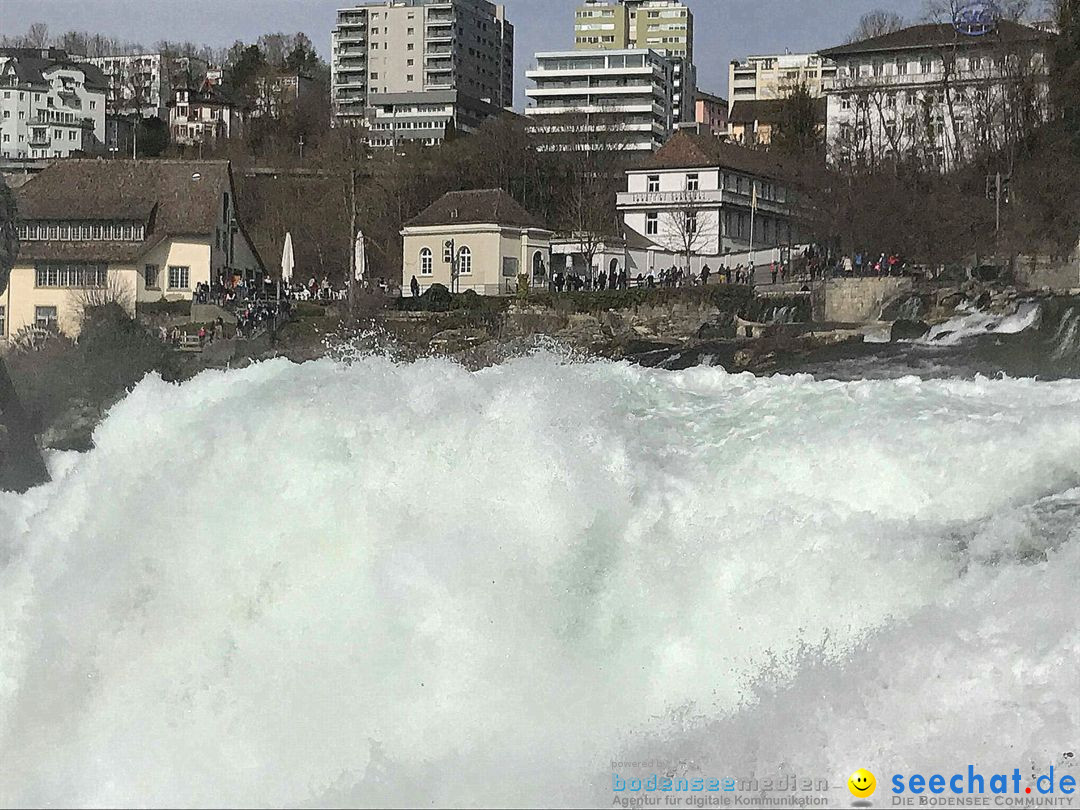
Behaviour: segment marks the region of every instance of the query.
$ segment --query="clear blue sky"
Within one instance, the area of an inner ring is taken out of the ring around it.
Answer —
[[[88,30],[150,45],[157,40],[190,41],[225,47],[238,39],[249,41],[266,32],[305,32],[326,57],[337,7],[350,3],[331,0],[0,0],[0,32],[21,34],[32,21],[44,21],[55,34],[69,29]],[[701,89],[726,95],[727,63],[750,54],[815,50],[842,43],[855,26],[860,15],[875,8],[889,8],[915,22],[924,15],[924,0],[688,0],[696,16],[696,58]],[[573,12],[579,0],[503,0],[517,31],[517,73],[515,78],[518,106],[523,106],[524,72],[536,51],[567,49],[573,45]]]

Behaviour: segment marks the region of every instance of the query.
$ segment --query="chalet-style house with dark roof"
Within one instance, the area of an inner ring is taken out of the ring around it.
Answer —
[[[784,106],[784,99],[762,99],[760,100],[740,100],[734,102],[728,115],[728,136],[733,142],[746,146],[768,146],[782,121]],[[827,112],[827,100],[823,97],[813,99],[815,114],[819,130],[823,136],[826,130]]]
[[[174,88],[173,97],[168,103],[170,132],[174,143],[182,147],[191,147],[211,143],[238,135],[241,124],[241,114],[239,106],[221,87],[213,83],[209,78],[205,78],[199,86],[183,86]]]
[[[631,276],[674,266],[696,273],[707,263],[714,271],[723,263],[732,267],[752,260],[758,264],[780,259],[784,251],[802,241],[796,194],[798,175],[795,169],[774,153],[746,148],[709,135],[701,135],[679,130],[645,165],[627,171],[627,191],[619,194],[616,202],[623,219],[625,252],[604,253],[600,267],[606,270],[627,268]],[[691,253],[691,268],[685,268],[687,252]]]
[[[836,81],[827,90],[827,135],[829,160],[835,163],[874,165],[882,161],[914,158],[945,171],[957,167],[978,154],[995,151],[1027,130],[1048,119],[1048,58],[1055,34],[1003,19],[973,35],[963,25],[925,24],[822,51],[820,55],[837,63]]]
[[[7,289],[0,293],[0,338],[9,338],[25,328],[55,328],[73,336],[79,332],[83,304],[103,295],[134,312],[138,303],[192,298],[196,285],[238,275],[249,278],[264,268],[237,214],[231,169],[228,161],[124,160],[72,160],[55,162],[15,191],[18,216],[19,250]]]
[[[98,67],[78,61],[60,49],[2,48],[0,52],[0,157],[12,159],[63,158],[78,154],[94,154],[104,149],[107,79]]]
[[[526,274],[534,285],[546,285],[549,277],[551,232],[507,193],[500,189],[448,192],[403,227],[403,294],[411,294],[411,281],[415,276],[422,292],[437,282],[456,292],[471,290],[484,295],[502,295],[516,292],[519,275]]]

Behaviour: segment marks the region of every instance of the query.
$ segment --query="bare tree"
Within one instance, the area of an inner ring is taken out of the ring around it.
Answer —
[[[881,36],[901,30],[905,24],[903,17],[896,13],[888,10],[878,9],[866,13],[861,17],[857,26],[850,36],[848,42],[850,43]]]
[[[117,306],[131,317],[135,315],[135,296],[132,284],[125,284],[118,274],[106,272],[104,279],[96,278],[84,278],[81,286],[70,289],[71,304],[81,328],[96,311],[111,305]]]
[[[965,4],[965,0],[926,0],[925,7],[925,18],[929,21],[939,23],[948,23],[955,19],[958,13]],[[1018,22],[1027,19],[1033,7],[1033,0],[998,0],[996,6],[1002,19]]]
[[[689,202],[684,205],[664,213],[660,224],[661,238],[667,248],[682,255],[687,274],[693,273],[692,260],[719,232],[719,217],[701,211]]]
[[[560,209],[559,224],[579,246],[579,252],[585,261],[587,276],[591,281],[595,257],[602,247],[619,231],[615,207],[616,194],[622,186],[631,136],[618,113],[579,113],[534,118],[538,123],[536,130],[539,148],[553,156],[566,178],[563,197],[559,202]]]
[[[36,22],[31,24],[25,37],[25,43],[26,47],[39,49],[47,47],[50,41],[48,25],[42,22]]]

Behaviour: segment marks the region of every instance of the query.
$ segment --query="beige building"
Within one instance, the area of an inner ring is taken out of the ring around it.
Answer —
[[[116,301],[133,314],[139,304],[167,300],[192,299],[196,285],[235,275],[250,277],[264,268],[236,213],[232,172],[227,161],[180,161],[72,160],[54,163],[17,190],[19,250],[7,289],[0,294],[0,339],[9,340],[24,329],[55,329],[73,336],[80,332],[82,312],[87,305]]]
[[[435,284],[440,284],[455,292],[471,290],[484,295],[503,295],[516,293],[519,275],[525,274],[533,286],[546,285],[549,277],[551,232],[502,189],[454,192],[446,194],[405,225],[403,232],[403,294],[410,295],[412,278],[416,279],[422,293]]]
[[[805,84],[813,98],[822,97],[835,81],[837,68],[834,62],[817,54],[786,54],[779,55],[763,55],[751,56],[742,61],[731,61],[729,69],[729,114],[736,103],[744,101],[765,101],[785,98],[796,85]]]

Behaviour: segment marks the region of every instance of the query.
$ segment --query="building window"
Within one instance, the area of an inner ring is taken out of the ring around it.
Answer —
[[[697,211],[686,212],[685,221],[685,234],[688,236],[693,236],[697,234],[698,228]]]
[[[698,191],[700,187],[700,181],[699,174],[687,174],[686,187],[686,191]]]
[[[660,175],[649,175],[647,178],[647,191],[651,193],[660,191]]]
[[[189,290],[190,277],[190,268],[186,266],[169,266],[168,271],[168,288],[171,290]]]
[[[0,305],[0,338],[6,336],[6,310],[4,305]]]
[[[97,288],[105,286],[107,278],[107,267],[102,264],[93,264],[71,263],[69,264],[39,264],[35,270],[35,286],[39,288]]]
[[[850,95],[841,95],[841,110],[851,110],[851,99]]]
[[[433,272],[433,254],[430,248],[425,247],[421,249],[419,257],[420,275],[425,276],[430,276]]]
[[[56,330],[58,318],[57,313],[57,307],[53,306],[37,306],[35,309],[35,327],[48,330]]]
[[[462,246],[459,251],[459,275],[470,275],[472,272],[472,258],[470,248],[466,246]]]
[[[646,235],[657,235],[659,231],[658,222],[658,213],[654,212],[646,213]]]
[[[148,289],[158,289],[159,277],[159,269],[158,265],[148,264],[144,266],[144,277],[145,287]]]

